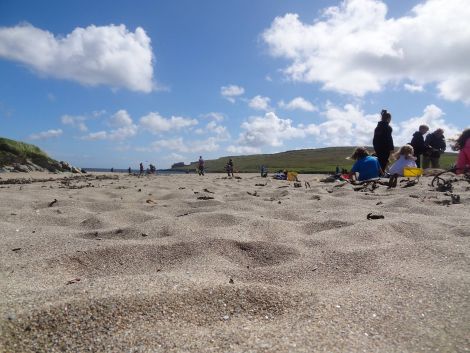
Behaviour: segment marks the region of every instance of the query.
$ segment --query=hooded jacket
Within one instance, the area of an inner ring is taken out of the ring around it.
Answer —
[[[413,137],[410,143],[414,150],[414,154],[417,155],[422,155],[426,149],[425,144],[424,138],[422,134],[418,131],[416,131],[413,135]]]
[[[441,153],[443,153],[446,149],[445,137],[443,135],[439,138],[434,132],[427,135],[425,140],[425,144],[426,154],[427,154],[433,158],[439,158]]]
[[[394,147],[392,135],[392,129],[387,121],[380,121],[375,129],[374,133],[373,144],[374,150],[377,152],[389,152],[395,149]]]

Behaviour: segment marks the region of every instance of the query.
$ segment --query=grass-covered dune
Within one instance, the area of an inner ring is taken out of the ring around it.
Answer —
[[[329,148],[309,149],[295,150],[272,154],[262,154],[243,156],[227,156],[212,160],[205,160],[205,169],[209,172],[223,172],[226,164],[230,157],[233,159],[235,170],[241,172],[259,172],[261,164],[267,166],[270,172],[286,169],[292,171],[296,171],[300,173],[319,173],[334,172],[336,167],[350,169],[354,161],[345,159],[352,154],[354,147],[331,147]],[[457,154],[451,153],[444,153],[441,157],[441,167],[445,168],[449,167],[455,163]],[[173,169],[184,170],[195,170],[197,167],[197,162],[193,162],[189,165],[181,166],[174,166]],[[374,149],[370,148],[371,152]]]
[[[58,162],[51,158],[43,151],[38,147],[34,145],[5,138],[0,137],[0,167],[11,166],[16,164],[25,165],[32,163],[40,167],[51,171],[60,170],[60,166]]]

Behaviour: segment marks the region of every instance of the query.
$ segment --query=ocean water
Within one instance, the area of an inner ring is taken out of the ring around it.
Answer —
[[[174,170],[170,169],[158,169],[156,173],[159,174],[188,174],[184,171]],[[107,172],[107,173],[111,172],[111,168],[81,168],[88,172]],[[128,173],[128,169],[120,169],[114,168],[113,172],[116,173]],[[139,173],[139,169],[132,169],[131,172],[134,173]],[[196,172],[192,172],[190,173],[194,173]]]

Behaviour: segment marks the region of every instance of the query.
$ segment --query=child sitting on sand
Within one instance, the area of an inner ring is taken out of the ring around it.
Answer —
[[[369,153],[365,147],[359,147],[358,146],[351,157],[352,159],[356,160],[349,174],[350,181],[355,181],[357,172],[359,175],[357,180],[362,181],[377,178],[383,173],[381,169],[377,158],[369,155]]]
[[[470,128],[464,130],[460,136],[459,136],[453,149],[459,151],[457,162],[456,169],[457,174],[459,174],[470,170]]]
[[[393,175],[398,176],[403,176],[404,168],[408,167],[417,168],[416,161],[416,157],[414,157],[414,150],[412,146],[407,144],[401,147],[398,152],[393,156],[397,159],[395,163],[389,168],[389,174],[393,176]]]

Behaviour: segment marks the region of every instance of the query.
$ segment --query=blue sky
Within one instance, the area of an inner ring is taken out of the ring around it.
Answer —
[[[426,123],[433,129],[443,126],[449,138],[470,125],[470,25],[470,8],[465,0],[396,1],[362,0],[336,1],[227,0],[193,1],[83,1],[79,2],[0,0],[0,135],[38,145],[55,158],[83,167],[136,167],[141,160],[165,168],[175,162],[196,160],[201,155],[208,159],[226,155],[279,152],[292,149],[344,145],[370,145],[380,109],[385,108],[392,112],[395,141],[399,145],[408,142],[419,124]]]

